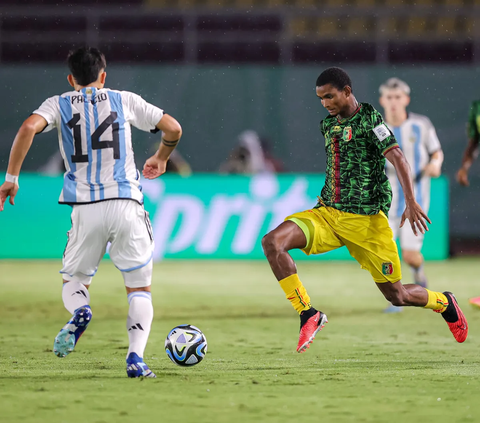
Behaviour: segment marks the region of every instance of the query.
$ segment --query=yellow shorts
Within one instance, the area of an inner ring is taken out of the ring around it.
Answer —
[[[291,220],[300,227],[306,236],[307,244],[302,250],[308,255],[324,253],[344,246],[348,248],[351,256],[356,259],[363,269],[368,270],[376,283],[395,282],[401,280],[401,266],[396,244],[393,239],[393,234],[388,222],[386,215],[382,212],[376,215],[359,215],[345,212],[329,207],[320,207],[291,215],[284,220]]]

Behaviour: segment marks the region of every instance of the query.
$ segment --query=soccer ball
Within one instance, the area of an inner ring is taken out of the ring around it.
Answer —
[[[165,340],[165,349],[168,356],[175,364],[186,367],[195,365],[202,361],[207,351],[207,341],[203,333],[195,326],[184,324],[185,325],[180,325],[172,329]]]

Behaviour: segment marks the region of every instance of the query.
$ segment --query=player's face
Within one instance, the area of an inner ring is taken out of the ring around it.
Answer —
[[[316,95],[320,98],[322,105],[326,108],[330,115],[335,116],[342,113],[349,105],[348,101],[349,91],[347,86],[344,90],[339,90],[330,84],[327,84],[316,88]]]
[[[393,114],[404,113],[410,101],[410,98],[405,92],[398,88],[393,89],[387,89],[380,98],[380,103],[385,110],[386,113]]]

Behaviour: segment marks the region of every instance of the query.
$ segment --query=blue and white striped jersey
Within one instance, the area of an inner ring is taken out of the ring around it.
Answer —
[[[430,177],[424,176],[422,172],[425,166],[429,163],[431,155],[437,151],[441,150],[441,146],[434,127],[429,118],[423,115],[409,112],[407,120],[398,127],[388,126],[393,133],[411,168],[413,182],[416,200],[426,213],[428,212],[430,201]],[[405,199],[403,191],[397,177],[394,166],[387,160],[386,168],[386,172],[392,187],[393,198],[389,214],[390,217],[401,217],[405,209]]]
[[[131,135],[131,124],[143,131],[155,131],[156,126],[163,116],[163,110],[148,103],[138,95],[130,92],[88,87],[78,91],[73,91],[49,98],[33,113],[42,116],[48,123],[45,132],[57,127],[59,140],[59,148],[65,164],[64,184],[59,203],[66,204],[86,204],[111,199],[133,199],[143,205],[143,196],[140,184],[140,174],[135,166]]]

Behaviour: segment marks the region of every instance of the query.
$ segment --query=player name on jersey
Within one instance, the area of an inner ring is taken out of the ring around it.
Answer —
[[[112,199],[131,199],[143,204],[143,196],[139,180],[141,176],[135,166],[132,142],[131,126],[147,132],[154,130],[163,116],[163,110],[148,103],[139,96],[131,92],[87,87],[79,91],[69,92],[49,98],[39,108],[33,112],[45,118],[48,124],[46,131],[56,128],[58,132],[60,152],[64,160],[66,170],[63,189],[58,202],[65,204],[83,204]]]

